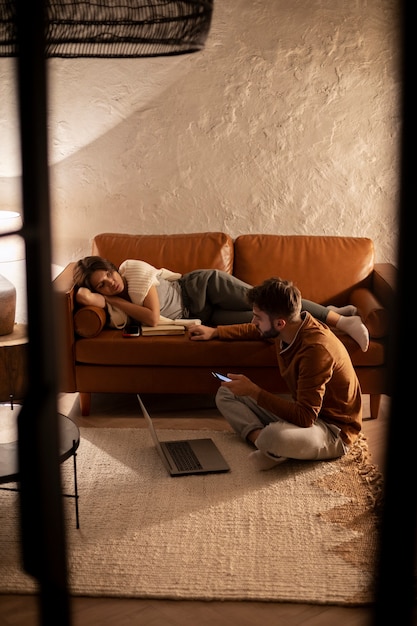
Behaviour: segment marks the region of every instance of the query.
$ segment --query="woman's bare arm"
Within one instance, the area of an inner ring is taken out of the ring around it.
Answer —
[[[155,286],[151,286],[148,293],[143,302],[143,306],[135,304],[130,301],[124,299],[117,296],[105,297],[106,301],[113,306],[125,312],[128,316],[141,323],[151,326],[155,326],[158,322],[160,318],[160,306],[158,294]]]
[[[80,287],[75,295],[77,303],[83,306],[96,306],[102,308],[106,308],[106,300],[104,296],[98,293],[93,292],[89,289],[85,287]]]

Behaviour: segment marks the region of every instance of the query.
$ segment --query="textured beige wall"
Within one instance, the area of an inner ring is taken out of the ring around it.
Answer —
[[[49,60],[49,119],[54,262],[61,265],[91,252],[91,239],[97,232],[166,233],[223,230],[234,236],[244,233],[321,234],[367,236],[375,240],[376,260],[396,262],[400,114],[399,37],[398,3],[391,0],[372,0],[349,3],[344,0],[216,0],[210,36],[205,51],[181,57],[131,60]],[[0,60],[2,95],[0,106],[0,210],[18,202],[19,164],[11,60]]]

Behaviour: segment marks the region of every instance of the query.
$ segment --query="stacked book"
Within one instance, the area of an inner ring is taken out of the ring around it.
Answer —
[[[180,335],[185,334],[186,328],[194,324],[201,324],[201,320],[197,319],[178,319],[174,320],[164,321],[159,323],[155,326],[147,326],[142,324],[142,336],[168,335]]]

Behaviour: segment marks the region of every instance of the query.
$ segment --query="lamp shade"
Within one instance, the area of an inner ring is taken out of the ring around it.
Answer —
[[[24,241],[22,237],[17,234],[22,228],[22,221],[21,216],[18,212],[12,211],[4,211],[0,210],[0,263],[5,263],[21,260],[25,258]]]
[[[213,6],[213,0],[70,0],[45,0],[45,57],[57,57],[72,58],[83,57],[128,58],[176,55],[198,51],[203,48],[210,29]],[[15,8],[13,1],[7,0],[0,3],[0,56],[17,56],[17,38]]]

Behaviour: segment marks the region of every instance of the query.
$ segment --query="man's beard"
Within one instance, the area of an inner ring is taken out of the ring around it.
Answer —
[[[281,332],[275,329],[271,326],[270,330],[266,331],[261,331],[263,337],[270,339],[268,338],[274,339],[278,337],[279,337],[280,333]]]

